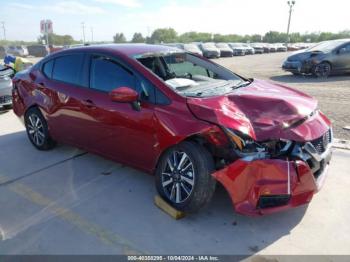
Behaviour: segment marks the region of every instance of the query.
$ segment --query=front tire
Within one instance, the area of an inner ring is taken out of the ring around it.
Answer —
[[[178,210],[192,213],[197,211],[206,205],[211,199],[215,191],[216,181],[210,174],[214,171],[214,162],[209,152],[202,146],[193,142],[183,142],[166,151],[166,152],[160,159],[156,171],[156,188],[161,197],[171,205]]]
[[[52,149],[55,145],[56,144],[54,140],[50,137],[46,120],[45,119],[42,114],[38,108],[31,108],[26,112],[25,117],[25,125],[28,137],[31,142],[37,149],[42,150],[48,150]]]
[[[324,77],[322,78],[327,78],[331,73],[331,64],[327,62],[323,62],[314,66],[313,71],[313,75],[319,78]]]

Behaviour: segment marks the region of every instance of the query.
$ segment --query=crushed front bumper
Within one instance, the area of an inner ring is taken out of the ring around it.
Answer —
[[[319,191],[322,186],[326,176],[332,153],[332,148],[330,143],[325,152],[321,155],[322,159],[314,160],[319,162],[322,167],[318,169],[318,172],[313,171],[307,161],[300,160],[266,159],[247,161],[240,159],[227,166],[223,169],[212,174],[214,178],[220,182],[226,189],[230,196],[236,211],[241,214],[252,216],[262,215],[277,212],[309,203],[315,193]],[[312,157],[305,149],[305,154],[312,158]]]
[[[288,61],[288,60],[283,63],[282,68],[285,71],[293,73],[302,74],[309,74],[312,72],[313,64],[305,61]]]

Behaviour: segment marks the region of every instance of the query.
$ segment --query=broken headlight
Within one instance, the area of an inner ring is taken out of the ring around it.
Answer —
[[[259,159],[271,157],[277,157],[287,153],[291,146],[292,142],[288,140],[278,139],[280,140],[272,140],[261,142],[257,142],[250,137],[239,132],[228,128],[224,128],[226,133],[232,143],[235,152],[238,156],[243,158],[248,157],[251,159]]]

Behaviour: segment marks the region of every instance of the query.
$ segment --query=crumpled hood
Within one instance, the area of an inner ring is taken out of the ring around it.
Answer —
[[[288,139],[296,141],[304,141],[317,138],[325,132],[330,124],[329,120],[321,113],[314,113],[317,106],[317,101],[311,97],[301,92],[279,84],[260,80],[254,80],[249,86],[243,87],[235,90],[229,94],[221,96],[206,98],[188,98],[187,102],[190,109],[197,118],[217,124],[221,126],[228,127],[246,134],[258,141],[263,141],[269,139]],[[287,126],[299,120],[301,121],[299,126]],[[307,121],[303,121],[303,117],[306,119],[310,117]]]
[[[303,51],[301,52],[299,51],[294,53],[290,56],[289,56],[287,60],[290,61],[303,61],[312,57],[316,56],[325,55],[325,53],[320,51]]]

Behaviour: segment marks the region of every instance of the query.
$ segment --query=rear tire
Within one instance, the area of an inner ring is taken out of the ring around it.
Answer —
[[[39,109],[34,107],[35,108],[30,108],[26,113],[24,118],[25,124],[26,129],[28,137],[31,142],[37,149],[42,150],[48,150],[52,149],[56,145],[55,141],[51,138],[49,134],[47,122],[46,121]]]
[[[208,151],[202,146],[193,142],[183,142],[166,151],[160,159],[157,167],[155,180],[157,190],[161,197],[171,205],[178,210],[192,213],[197,211],[206,205],[211,199],[215,191],[216,181],[211,175],[214,170],[214,162],[212,157]]]

